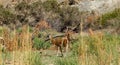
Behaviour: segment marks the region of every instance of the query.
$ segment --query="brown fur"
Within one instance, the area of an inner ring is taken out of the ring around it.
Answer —
[[[64,37],[58,37],[54,38],[50,35],[49,37],[52,44],[56,46],[58,49],[57,56],[59,51],[60,51],[62,56],[63,56],[63,51],[62,53],[63,47],[66,49],[64,49],[66,53],[68,51],[68,47],[70,40],[70,34],[68,33],[66,33]]]

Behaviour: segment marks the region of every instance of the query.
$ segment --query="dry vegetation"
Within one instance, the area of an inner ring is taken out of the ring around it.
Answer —
[[[68,4],[65,4],[61,6],[56,0],[48,0],[44,2],[39,1],[29,4],[25,2],[20,3],[15,6],[14,11],[9,10],[11,9],[3,8],[4,7],[0,6],[0,55],[0,65],[120,65],[120,37],[118,31],[120,30],[119,28],[120,26],[119,22],[120,18],[120,8],[116,9],[113,11],[106,13],[101,16],[97,15],[99,14],[97,13],[93,11],[93,12],[89,14],[88,12],[79,12],[78,8],[74,7],[72,7]],[[56,55],[56,51],[57,49],[49,42],[51,41],[45,41],[48,34],[54,34],[52,35],[63,34],[65,33],[61,33],[65,31],[67,27],[71,27],[72,32],[71,30],[72,35],[71,35],[73,39],[69,40],[67,37],[67,39],[70,43],[70,50],[66,53],[62,53],[67,55],[63,57],[57,57]],[[113,34],[106,32],[104,32],[100,30],[102,32],[96,32],[93,30],[98,29],[99,31],[99,27],[102,29],[108,27],[117,29],[113,32],[118,33],[118,34]],[[88,32],[84,35],[82,35],[82,33],[86,33],[82,30],[84,30]]]
[[[79,35],[80,38],[77,38],[79,39],[73,42],[71,41],[72,48],[71,49],[67,54],[67,56],[60,58],[62,57],[56,57],[56,55],[50,53],[55,53],[54,50],[49,51],[49,47],[42,51],[42,56],[40,49],[47,45],[47,44],[51,44],[50,43],[44,42],[40,39],[35,40],[34,44],[38,43],[39,44],[45,44],[46,45],[43,46],[40,45],[39,47],[42,47],[38,50],[36,49],[32,49],[32,45],[33,45],[31,38],[31,32],[29,32],[29,27],[26,25],[24,25],[21,32],[15,31],[10,32],[8,29],[3,27],[3,31],[2,35],[4,40],[5,40],[5,48],[2,48],[2,44],[0,47],[0,58],[1,62],[0,63],[6,65],[14,65],[12,64],[19,65],[51,65],[49,64],[58,65],[92,65],[111,65],[111,64],[115,65],[119,65],[120,59],[120,50],[119,45],[120,47],[120,43],[119,39],[120,39],[119,35],[114,35],[106,34],[102,32],[95,33],[97,32],[92,31],[92,29],[89,29],[89,36],[82,36],[82,37]],[[49,58],[49,54],[51,54],[50,56]],[[51,58],[51,61],[47,61],[50,60]],[[39,41],[40,40],[42,41]],[[38,41],[40,42],[37,42]],[[45,59],[47,60],[44,60]]]

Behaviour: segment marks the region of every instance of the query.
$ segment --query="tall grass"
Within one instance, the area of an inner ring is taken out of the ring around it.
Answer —
[[[119,36],[111,35],[107,35],[95,34],[97,35],[93,35],[88,37],[84,37],[83,40],[85,42],[81,43],[80,44],[80,45],[78,49],[79,49],[78,56],[80,60],[79,61],[80,64],[83,65],[109,65],[114,64],[112,65],[117,65],[119,64],[118,60],[119,62],[119,53],[118,49],[120,44],[119,41],[120,43],[119,38],[120,38]]]
[[[2,50],[2,46],[0,46],[0,65],[6,65],[6,63],[8,63],[16,65],[42,65],[47,63],[42,63],[46,60],[49,64],[52,60],[52,63],[55,65],[119,65],[120,63],[120,36],[118,35],[114,35],[102,33],[96,33],[91,30],[89,36],[86,36],[82,37],[82,41],[81,43],[81,38],[78,38],[78,40],[74,41],[72,45],[72,50],[69,52],[68,52],[66,56],[61,58],[62,57],[58,57],[54,58],[54,54],[53,57],[50,57],[41,56],[39,51],[33,50],[32,49],[32,43],[33,45],[31,38],[31,33],[29,32],[29,28],[28,26],[24,26],[21,32],[18,32],[15,30],[10,33],[9,29],[5,28],[4,29],[2,35],[5,40],[6,43],[5,44],[6,47],[5,52],[1,51]],[[41,49],[42,48],[46,49],[50,46],[49,43],[44,43],[43,39],[39,38],[35,38],[34,40],[35,46],[33,46],[37,49]],[[51,61],[47,61],[50,58],[51,60]],[[45,60],[43,60],[44,58]],[[21,34],[18,34],[19,33]],[[54,59],[56,60],[53,60]]]
[[[36,52],[32,51],[32,42],[31,37],[32,39],[31,35],[32,36],[30,32],[29,31],[29,27],[26,25],[25,24],[22,28],[21,32],[17,32],[14,28],[14,30],[9,30],[9,28],[5,27],[3,27],[3,32],[1,36],[3,36],[3,37],[5,41],[4,46],[5,44],[5,51],[7,52],[3,52],[2,49],[3,49],[1,45],[0,47],[0,65],[6,65],[8,63],[16,65],[21,65],[19,64],[24,65],[41,65],[40,58],[41,58],[39,54],[39,52]]]
[[[99,33],[99,34],[94,35],[96,36],[89,36],[83,37],[83,43],[80,43],[80,38],[77,42],[73,43],[72,49],[71,52],[72,50],[72,55],[68,57],[62,58],[60,58],[55,61],[56,65],[112,65],[110,64],[114,65],[118,65],[120,64],[119,59],[120,58],[119,53],[119,49],[118,49],[120,44],[120,40],[119,42],[120,37],[119,36],[111,35],[106,35],[108,34],[102,35]]]

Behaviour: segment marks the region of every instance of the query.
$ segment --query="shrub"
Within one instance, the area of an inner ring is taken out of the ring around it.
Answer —
[[[43,3],[43,8],[44,6],[45,10],[49,12],[49,11],[58,12],[59,11],[58,2],[55,0],[48,0]]]
[[[17,18],[19,21],[20,22],[23,24],[28,24],[28,22],[31,26],[31,23],[36,23],[40,21],[39,20],[43,18],[43,13],[42,9],[43,11],[42,2],[40,1],[39,1],[29,4],[25,2],[22,2],[18,4],[15,8],[16,13],[17,12],[16,16],[17,14]],[[32,19],[31,18],[35,20],[31,21],[30,20]],[[36,24],[34,24],[34,25],[35,25]]]
[[[50,25],[51,24],[52,27],[58,31],[63,31],[63,27],[64,28],[67,26],[71,26],[73,27],[77,25],[80,21],[80,16],[81,16],[78,8],[77,7],[73,7],[68,5],[67,7],[66,5],[63,7],[61,7],[57,4],[60,4],[55,0],[48,0],[44,2],[41,2],[40,0],[35,2],[34,2],[30,4],[26,3],[27,2],[22,2],[16,5],[15,8],[15,13],[13,12],[8,11],[10,10],[3,8],[1,5],[0,12],[0,16],[1,14],[0,18],[3,22],[4,20],[5,25],[7,22],[7,24],[12,22],[17,24],[15,25],[18,26],[16,25],[28,24],[32,26],[35,26],[36,23],[43,19],[46,19],[47,23],[48,21]],[[21,23],[23,24],[20,24]]]
[[[78,8],[77,7],[65,6],[66,7],[62,7],[59,13],[59,14],[61,18],[60,19],[62,24],[61,27],[64,27],[69,26],[74,27],[80,23],[81,18],[81,14]]]
[[[24,24],[28,23],[28,19],[27,18],[30,14],[30,7],[31,9],[30,5],[27,4],[29,3],[23,2],[22,2],[18,4],[15,8],[17,19],[18,21],[19,19],[19,23],[20,21],[23,25]]]
[[[78,8],[77,7],[65,6],[66,7],[62,7],[59,13],[63,21],[62,22],[66,24],[68,23],[68,25],[72,25],[73,24],[74,26],[77,22],[78,24],[78,20],[80,23],[80,19],[81,15],[79,14],[81,14]],[[72,24],[70,24],[70,23],[71,23]]]
[[[43,6],[42,2],[40,0],[36,2],[35,2],[30,5],[31,7],[30,12],[30,16],[31,14],[34,19],[35,17],[35,21],[38,22],[42,19],[44,18],[43,12],[44,13],[45,12]]]
[[[1,5],[0,8],[0,21],[2,21],[4,25],[5,24],[15,23],[15,21],[14,21],[16,17],[15,16],[9,9],[3,8]]]
[[[112,11],[104,14],[101,17],[99,21],[100,24],[104,26],[108,26],[111,23],[109,22],[110,20],[112,20],[112,19],[120,19],[120,15],[119,15],[120,14],[120,8],[118,8]],[[111,22],[112,24],[111,25],[113,25],[113,23],[112,23],[113,21]],[[113,22],[117,24],[117,22]],[[114,21],[116,21],[114,20]],[[108,20],[109,20],[109,21]]]
[[[56,31],[60,31],[63,32],[64,29],[68,26],[74,27],[80,23],[80,18],[81,20],[80,16],[81,17],[80,13],[81,14],[78,8],[77,7],[66,6],[59,8],[59,11],[55,12],[53,12],[50,14],[55,16],[51,16],[47,19],[49,20],[52,27],[56,29],[58,30]]]
[[[50,43],[44,41],[43,39],[35,37],[34,41],[33,48],[35,48],[39,50],[40,49],[48,49],[46,48],[50,47]]]
[[[18,11],[24,11],[26,8],[26,10],[31,8],[30,7],[28,4],[29,3],[23,2],[20,3],[14,8]]]

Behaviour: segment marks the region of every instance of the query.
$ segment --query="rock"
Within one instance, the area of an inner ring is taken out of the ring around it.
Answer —
[[[93,11],[93,10],[97,11],[102,14],[103,13],[110,11],[118,7],[119,7],[120,0],[83,0],[85,1],[81,1],[77,4],[73,6],[77,6],[80,10],[81,11]]]

